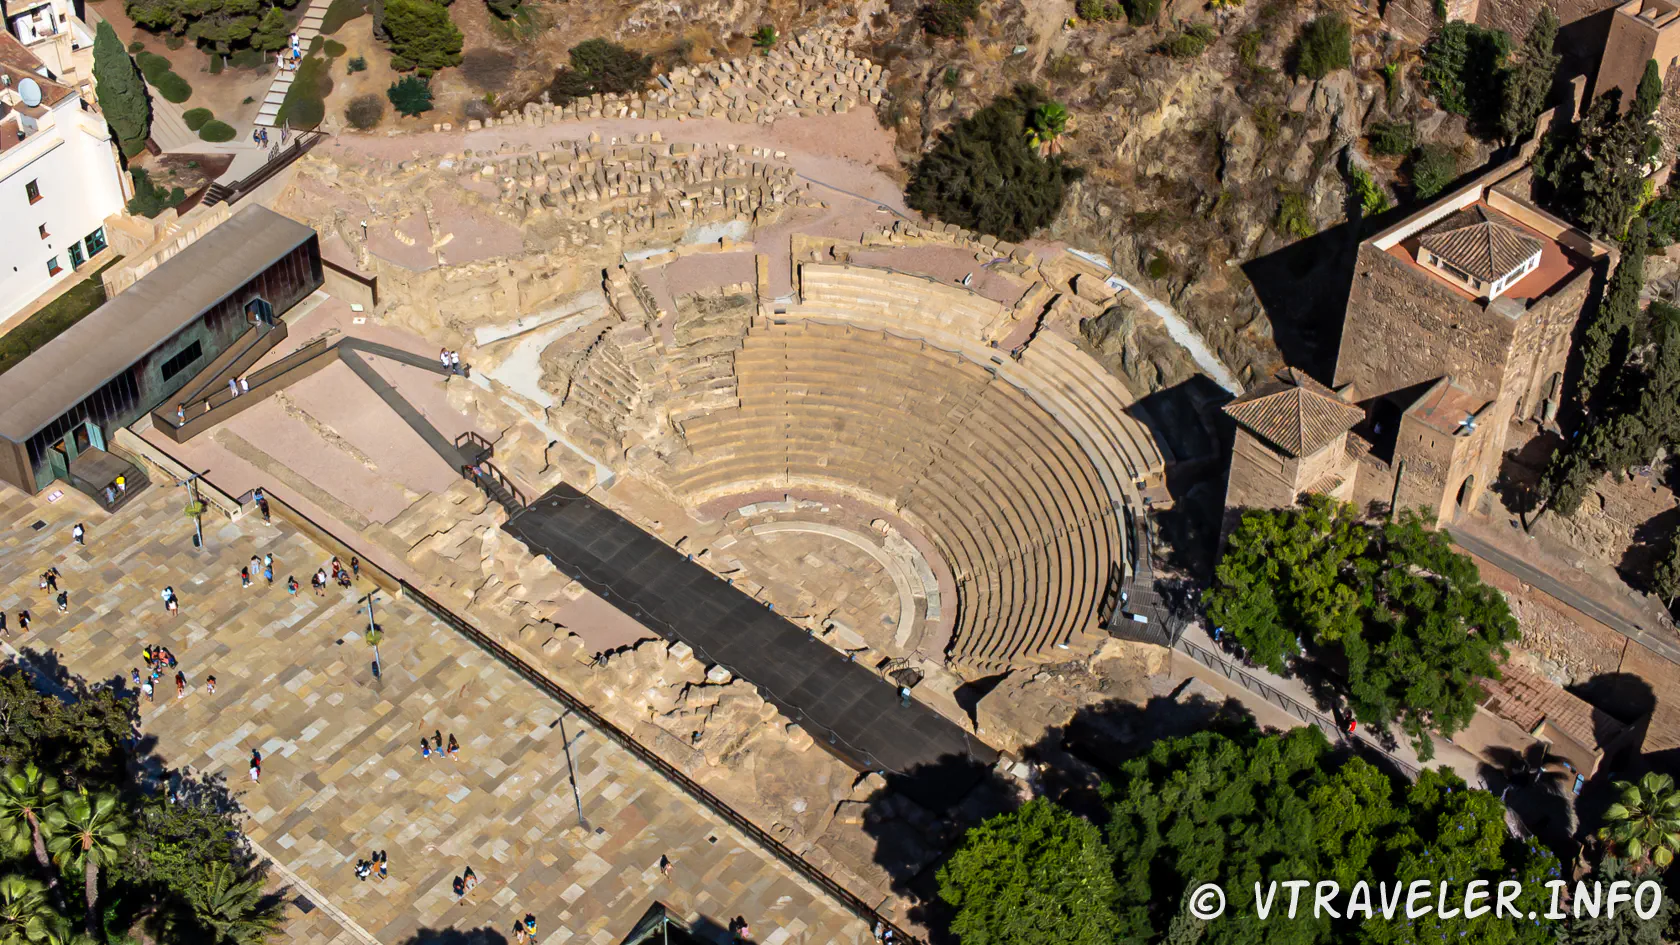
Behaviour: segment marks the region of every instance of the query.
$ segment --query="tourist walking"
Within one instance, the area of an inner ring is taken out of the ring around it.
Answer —
[[[61,591],[57,596],[56,601],[59,613],[64,614],[68,612],[68,591]]]
[[[183,671],[177,671],[175,675],[175,682],[177,689],[177,699],[184,698],[186,683],[186,678]]]
[[[40,589],[58,591],[56,569],[50,568],[43,573],[39,583]]]
[[[85,545],[85,526],[79,522],[73,526],[72,533],[73,540],[76,545]]]
[[[240,393],[239,385],[234,378],[229,378],[228,383],[230,391],[230,396],[234,397],[238,397]]]
[[[20,633],[28,632],[31,619],[30,612],[26,609],[18,610],[17,615]]]
[[[423,758],[429,759],[432,754],[430,742],[427,737],[422,736],[420,748],[421,754]]]
[[[288,576],[286,583],[288,594],[294,596],[296,595],[299,585],[294,576]]]
[[[138,668],[131,668],[131,677],[132,683],[138,691],[142,683]]]
[[[350,561],[350,569],[354,579],[359,580],[359,573],[360,565],[359,558],[353,555]]]
[[[673,867],[673,863],[667,855],[662,854],[659,861],[659,868],[661,873],[667,877],[671,875]]]
[[[249,391],[248,377],[242,376],[238,379],[239,389],[241,394],[250,392]]]
[[[154,686],[151,678],[147,678],[142,684],[141,689],[148,703],[155,702],[154,693]]]
[[[251,584],[250,572],[248,567],[242,567],[240,571],[240,576],[242,588],[249,588]]]
[[[452,761],[456,761],[459,747],[455,737],[452,732],[448,737],[447,754]]]
[[[206,677],[206,689],[207,693],[213,695],[216,690],[216,677],[212,674]]]
[[[268,586],[272,586],[274,579],[274,574],[272,566],[265,566],[263,570],[263,576],[265,581]]]
[[[382,881],[388,878],[388,856],[386,851],[382,850],[379,853],[379,864],[378,869],[379,877]]]
[[[440,349],[440,363],[445,373],[450,373],[451,360],[448,349]]]
[[[449,366],[452,374],[464,376],[464,372],[460,368],[460,356],[457,350],[449,353]]]
[[[0,635],[9,635],[7,624],[6,615],[4,611],[0,609]]]

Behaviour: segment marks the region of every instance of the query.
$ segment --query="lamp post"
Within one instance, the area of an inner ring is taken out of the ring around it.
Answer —
[[[382,631],[376,625],[374,619],[374,606],[375,592],[370,591],[367,599],[368,628],[365,632],[366,642],[373,648],[375,656],[373,668],[376,679],[381,677],[382,664],[379,648],[379,644],[382,639]]]
[[[188,514],[192,517],[195,527],[195,536],[194,541],[195,547],[202,548],[204,544],[201,524],[203,507],[198,495],[197,482],[202,477],[203,473],[193,473],[185,479],[175,481],[175,486],[186,486],[189,490],[189,499]]]

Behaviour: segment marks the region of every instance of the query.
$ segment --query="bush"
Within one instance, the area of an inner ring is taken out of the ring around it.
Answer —
[[[1317,232],[1311,219],[1310,208],[1304,195],[1298,192],[1289,191],[1281,195],[1275,228],[1281,233],[1300,239],[1311,237]]]
[[[1419,148],[1413,158],[1410,175],[1415,196],[1419,199],[1429,199],[1440,193],[1459,176],[1458,155],[1449,148],[1431,144]]]
[[[365,57],[351,57],[347,62],[347,73],[352,74],[364,71],[368,68]]]
[[[199,131],[199,137],[205,141],[215,143],[233,140],[237,133],[233,127],[219,120],[213,120],[207,122]]]
[[[208,73],[213,76],[218,75],[223,71],[224,67],[223,56],[212,52],[208,58],[207,69]]]
[[[1389,209],[1392,205],[1386,194],[1367,171],[1357,167],[1349,167],[1349,173],[1352,196],[1359,201],[1363,217],[1369,217],[1379,214]]]
[[[184,190],[178,186],[168,191],[152,183],[148,173],[142,168],[131,168],[130,172],[135,196],[127,203],[127,209],[130,214],[154,218],[166,209],[179,205],[187,198]]]
[[[1501,30],[1482,28],[1459,20],[1445,24],[1424,50],[1422,76],[1442,109],[1469,118],[1473,124],[1485,132],[1497,122],[1504,86],[1504,65],[1511,48],[1510,37]]]
[[[428,0],[387,0],[384,4],[384,27],[389,36],[392,55],[392,67],[398,71],[420,70],[423,75],[461,63],[462,34],[453,23],[445,6]]]
[[[275,120],[276,125],[289,125],[295,128],[307,129],[316,127],[325,117],[325,99],[333,87],[329,63],[324,59],[312,56],[304,59],[296,71],[294,80],[283,101]]]
[[[921,9],[921,19],[923,27],[928,34],[939,37],[953,38],[967,36],[967,24],[976,17],[980,0],[933,0]]]
[[[943,221],[1012,241],[1024,240],[1050,222],[1061,209],[1068,184],[1081,177],[1081,170],[1064,164],[1059,157],[1042,158],[1027,140],[1027,120],[1044,99],[1037,90],[1024,86],[1008,97],[1000,98],[943,133],[932,149],[914,166],[905,198],[911,207]]]
[[[350,21],[368,14],[364,0],[332,0],[323,18],[321,29],[322,35],[333,35]]]
[[[1238,37],[1237,50],[1239,61],[1244,67],[1254,71],[1262,68],[1259,58],[1265,36],[1259,29],[1245,31]]]
[[[322,45],[322,50],[326,57],[331,58],[336,58],[344,55],[347,51],[347,47],[341,43],[327,38]]]
[[[229,64],[234,68],[247,70],[259,68],[269,61],[260,51],[248,48],[234,51],[228,58]]]
[[[502,20],[512,19],[519,11],[521,4],[521,0],[486,0],[486,5],[493,15]]]
[[[1120,19],[1126,15],[1125,8],[1116,0],[1077,0],[1076,7],[1077,14],[1081,19],[1093,22],[1106,22]]]
[[[197,132],[214,117],[210,109],[200,107],[186,110],[182,116],[185,123],[190,130]]]
[[[1163,0],[1125,0],[1128,21],[1134,26],[1143,26],[1152,24],[1157,20]]]
[[[1347,20],[1337,12],[1315,18],[1304,25],[1298,39],[1295,74],[1317,80],[1336,70],[1351,67],[1351,31]]]
[[[349,104],[345,112],[346,121],[356,130],[367,131],[378,125],[384,115],[384,104],[378,95],[370,93],[356,97]],[[406,77],[403,81],[414,77]]]
[[[145,44],[138,40],[128,43],[127,50],[129,54],[137,54],[145,49]]]
[[[96,30],[93,54],[93,71],[100,90],[100,103],[106,120],[125,155],[132,157],[144,150],[150,127],[151,110],[141,75],[108,22],[102,20]]]
[[[620,94],[640,89],[648,82],[652,72],[652,59],[635,53],[620,45],[598,38],[584,41],[569,51],[570,66],[560,69],[549,86],[551,101],[557,104],[565,104],[577,98],[598,94]]]
[[[428,80],[419,76],[404,76],[388,88],[387,97],[398,112],[406,116],[417,116],[432,109],[432,96]]]
[[[1410,153],[1414,145],[1414,129],[1411,124],[1404,122],[1377,122],[1372,127],[1368,137],[1372,151],[1377,154],[1386,155],[1404,155]]]
[[[163,56],[147,52],[141,52],[136,57],[139,68],[146,79],[167,101],[178,104],[187,100],[193,94],[190,85],[181,77],[173,71],[171,62]]]
[[[516,60],[512,54],[488,47],[480,47],[466,52],[459,71],[469,84],[480,91],[498,91],[506,88],[514,75]]]
[[[180,50],[184,45],[184,41],[180,36],[172,34],[166,37],[165,42],[166,48],[173,50]]]
[[[1174,58],[1194,58],[1200,56],[1212,42],[1215,34],[1212,28],[1206,24],[1195,24],[1170,36],[1157,45],[1156,50]]]

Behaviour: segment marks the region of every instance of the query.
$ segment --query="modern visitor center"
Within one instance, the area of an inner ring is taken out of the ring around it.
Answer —
[[[323,285],[323,273],[317,235],[312,229],[257,205],[241,210],[158,266],[0,376],[0,479],[31,494],[46,490],[57,479],[98,497],[130,464],[107,451],[107,438],[167,402],[248,335],[256,335]]]

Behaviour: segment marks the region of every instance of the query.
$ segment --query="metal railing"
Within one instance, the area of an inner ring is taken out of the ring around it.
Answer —
[[[454,441],[454,446],[465,454],[470,446],[473,455],[484,458],[488,458],[494,455],[494,444],[482,435],[474,431],[469,430],[458,435]]]
[[[516,484],[492,464],[485,460],[480,460],[466,466],[462,470],[464,477],[472,481],[494,497],[498,487],[506,492],[518,509],[526,509],[530,503]]]
[[[779,860],[839,902],[844,907],[866,923],[892,929],[896,940],[909,943],[918,942],[863,900],[679,770],[551,680],[547,675],[532,667],[475,627],[406,581],[401,581],[403,595],[418,604],[435,618],[468,639],[496,660],[515,672],[706,807]]]
[[[1239,665],[1226,661],[1217,654],[1181,636],[1174,646],[1210,669],[1237,683],[1306,724],[1317,725],[1333,742],[1349,739],[1349,735],[1331,718],[1276,688],[1257,675],[1248,672]],[[1352,739],[1364,747],[1381,754],[1409,778],[1415,780],[1420,772],[1419,768],[1365,738],[1352,735]]]

